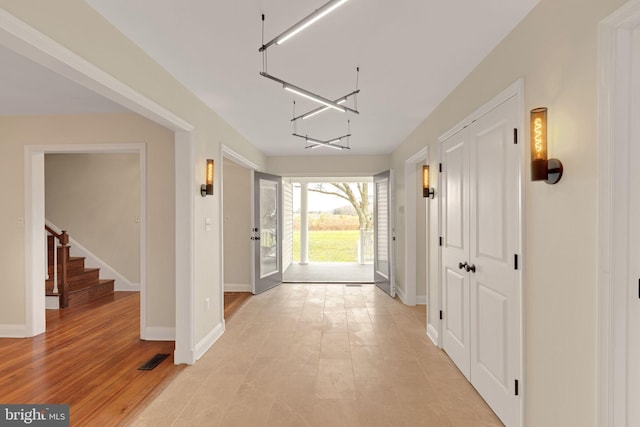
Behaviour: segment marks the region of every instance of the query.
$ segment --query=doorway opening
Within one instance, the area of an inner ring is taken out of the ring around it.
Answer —
[[[339,177],[335,178],[290,178],[285,180],[284,193],[284,281],[299,283],[374,283],[373,259],[374,255],[374,227],[372,177],[352,178]]]
[[[44,284],[46,268],[45,251],[36,248],[45,248],[45,238],[44,227],[46,223],[45,196],[45,155],[62,154],[60,155],[85,154],[97,155],[104,154],[125,154],[137,156],[139,182],[137,206],[133,208],[139,212],[139,218],[146,219],[145,144],[135,144],[85,145],[66,145],[32,146],[28,147],[27,162],[27,188],[31,196],[27,211],[32,229],[29,230],[30,255],[28,259],[32,262],[33,268],[28,287],[29,295],[27,302],[27,311],[31,313],[34,321],[31,326],[39,333],[46,331],[45,300]],[[144,264],[146,260],[146,237],[145,226],[139,227],[137,239],[139,249],[136,255],[136,264],[133,268],[137,270],[139,281],[137,288],[128,290],[140,290],[140,334],[142,339],[146,339],[146,278]]]

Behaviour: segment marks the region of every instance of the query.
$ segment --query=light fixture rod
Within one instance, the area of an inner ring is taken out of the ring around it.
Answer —
[[[291,121],[296,121],[300,119],[306,119],[327,110],[329,107],[325,106],[323,107],[319,107],[308,112],[293,118]],[[333,101],[338,104],[342,104],[342,103],[347,101],[348,98],[360,92],[357,90]]]
[[[273,44],[280,44],[314,23],[320,19],[346,2],[348,0],[331,0],[304,18],[270,41],[259,48],[259,52],[263,52]]]
[[[325,141],[322,141],[315,138],[309,137],[306,135],[302,135],[295,133],[291,135],[304,139],[307,142],[313,144],[304,148],[316,148],[322,146],[341,150],[345,149],[349,149],[351,147],[335,144],[345,138],[351,137],[351,134],[347,134],[342,136]]]
[[[260,72],[260,75],[267,78],[282,84],[284,88],[303,96],[307,98],[331,108],[344,112],[349,111],[359,115],[359,112],[355,110],[337,103],[328,99],[294,85],[276,77],[269,74],[265,72]]]

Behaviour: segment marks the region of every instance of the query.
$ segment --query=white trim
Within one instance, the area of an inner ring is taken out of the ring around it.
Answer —
[[[45,297],[45,308],[48,310],[59,310],[60,308],[60,301],[59,296],[55,295],[48,295],[46,296]]]
[[[46,323],[44,311],[46,307],[46,299],[42,290],[42,284],[46,275],[46,263],[40,257],[45,255],[41,251],[33,249],[45,246],[45,233],[42,226],[46,223],[44,201],[45,196],[44,173],[45,162],[44,158],[45,154],[62,153],[66,154],[75,153],[131,153],[139,155],[140,175],[140,204],[139,208],[143,224],[140,228],[140,266],[140,309],[141,313],[140,324],[140,331],[141,337],[146,337],[145,329],[146,325],[145,307],[146,297],[146,226],[146,173],[144,169],[146,150],[144,143],[118,144],[76,144],[54,145],[31,145],[25,146],[25,213],[27,217],[25,229],[25,260],[27,267],[27,272],[25,286],[25,311],[30,314],[27,319],[27,325],[32,337],[46,331]],[[90,252],[80,245],[74,239],[73,243],[78,248]],[[115,271],[105,263],[106,267]]]
[[[233,288],[236,284],[226,284],[224,273],[224,214],[224,158],[232,161],[238,165],[249,169],[250,191],[247,196],[250,200],[250,208],[253,213],[253,171],[259,170],[259,166],[234,150],[224,144],[220,144],[220,157],[222,160],[219,168],[221,180],[220,189],[220,212],[219,225],[221,246],[220,257],[220,273],[221,293],[220,300],[221,304],[222,322],[224,322],[224,291],[237,291]],[[255,294],[255,267],[253,266],[254,260],[254,247],[248,240],[251,269],[251,283],[246,285],[246,290],[244,284],[236,286],[244,286],[239,292],[247,291]],[[253,222],[253,214],[252,215],[251,219]]]
[[[29,331],[26,325],[4,325],[0,324],[0,337],[7,338],[23,338],[27,337],[32,336]]]
[[[184,162],[176,162],[176,294],[188,293],[190,297],[195,293],[194,264],[194,210],[193,205],[195,198],[192,185],[195,162],[194,152],[195,138],[194,126],[160,105],[126,85],[47,36],[26,24],[4,10],[0,8],[0,44],[7,47],[56,72],[104,96],[157,123],[174,130],[176,156],[180,155]],[[195,326],[195,310],[186,304],[180,304],[176,297],[176,325],[180,322],[185,327],[176,329],[176,354],[174,358],[176,364],[183,363],[181,356],[192,352]],[[31,317],[38,311],[25,302],[26,307],[25,314],[29,335],[35,335],[44,331],[44,320]],[[28,256],[25,278],[25,293],[26,301],[31,301],[33,272],[30,268],[34,261],[30,241],[26,240],[25,245]],[[31,216],[32,202],[37,201],[28,194],[25,200],[25,220]],[[184,180],[189,182],[188,189],[184,184]],[[24,173],[30,175],[31,171],[26,169]],[[190,234],[181,235],[182,231]],[[32,186],[29,177],[28,185]]]
[[[45,245],[44,216],[45,207],[44,196],[45,187],[44,168],[44,152],[35,150],[31,147],[25,145],[24,149],[25,157],[24,161],[25,201],[25,234],[24,238],[25,248],[25,302],[24,300],[26,336],[36,336],[46,331],[46,318],[45,314],[46,300],[42,285],[45,281],[46,273],[45,253],[42,249]]]
[[[157,123],[174,130],[192,131],[194,127],[189,123],[163,107],[112,76],[67,48],[0,8],[0,43],[16,52],[89,89]]]
[[[405,161],[405,281],[404,279],[407,297],[406,304],[410,306],[416,305],[417,286],[416,282],[417,262],[416,255],[417,237],[415,232],[417,224],[417,217],[416,213],[417,205],[417,199],[416,195],[421,193],[416,182],[416,166],[424,162],[428,162],[428,147],[425,147]],[[425,240],[428,248],[428,230],[426,230]]]
[[[202,357],[225,332],[225,326],[224,321],[216,325],[196,346],[194,350],[193,357],[193,363]]]
[[[439,342],[439,337],[438,328],[434,327],[433,323],[428,323],[427,328],[427,335],[436,347],[441,348],[441,346]]]
[[[416,305],[427,305],[428,295],[416,295]]]
[[[631,0],[600,23],[598,37],[598,103],[599,125],[598,239],[597,340],[596,344],[597,364],[597,391],[596,421],[599,426],[626,426],[627,386],[627,330],[626,277],[628,270],[628,201],[629,175],[630,125],[633,121],[630,116],[631,83],[630,78],[633,54],[629,34],[640,26],[640,0]]]
[[[229,292],[251,292],[252,290],[252,285],[249,283],[224,283],[224,291]]]
[[[193,356],[195,349],[195,318],[196,314],[195,303],[195,199],[202,196],[196,193],[199,187],[194,174],[195,166],[195,132],[175,132],[175,207],[176,211],[175,238],[176,251],[175,258],[176,339],[174,357],[174,364],[193,364],[196,360]]]
[[[147,341],[175,341],[176,333],[176,329],[172,327],[146,327],[146,335],[143,339]]]
[[[463,129],[474,121],[488,113],[514,96],[524,92],[524,80],[521,78],[516,81],[486,103],[452,127],[446,132],[441,135],[438,139],[439,142],[443,142]]]
[[[403,304],[408,305],[406,296],[405,292],[401,287],[397,287],[396,290],[397,295]]]

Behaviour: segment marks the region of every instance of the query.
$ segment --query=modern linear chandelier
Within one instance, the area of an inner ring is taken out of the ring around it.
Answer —
[[[284,89],[298,96],[317,102],[320,106],[298,116],[295,115],[295,100],[294,104],[294,116],[291,120],[294,124],[293,136],[303,138],[307,143],[306,148],[312,148],[327,147],[340,150],[349,149],[348,139],[351,135],[350,131],[345,135],[327,140],[323,140],[296,133],[296,122],[300,119],[304,120],[328,110],[333,110],[343,113],[349,112],[359,114],[357,108],[358,80],[356,78],[356,89],[342,97],[332,100],[267,73],[267,49],[272,46],[281,44],[305,29],[349,0],[331,0],[268,42],[264,44],[264,28],[265,14],[262,15],[262,44],[259,49],[263,56],[263,71],[259,73],[261,76],[281,84]],[[353,97],[353,108],[344,104]],[[347,145],[339,144],[342,140],[347,140]],[[359,66],[357,70],[359,76]]]
[[[322,140],[298,133],[297,128],[297,119],[295,115],[295,100],[293,103],[293,114],[294,118],[292,119],[293,125],[293,130],[292,135],[296,137],[304,139],[307,144],[304,149],[313,149],[321,147],[324,147],[341,150],[350,150],[349,139],[351,135],[350,126],[350,120],[347,121],[347,134],[326,140]],[[340,143],[344,140],[346,140],[346,145]],[[299,119],[302,116],[298,116]]]

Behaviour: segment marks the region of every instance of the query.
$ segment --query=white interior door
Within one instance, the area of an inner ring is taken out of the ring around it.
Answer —
[[[254,172],[253,185],[254,190],[253,223],[251,238],[254,243],[253,289],[255,295],[282,283],[282,177],[258,172]]]
[[[443,165],[441,197],[443,241],[442,252],[443,348],[503,422],[510,427],[521,423],[519,388],[521,349],[520,279],[518,261],[521,227],[520,201],[521,151],[520,145],[515,144],[514,131],[517,127],[518,109],[517,97],[512,97],[443,142],[441,153]]]
[[[517,126],[517,101],[512,98],[476,121],[469,129],[470,179],[471,187],[469,203],[470,237],[469,245],[471,270],[469,274],[471,338],[471,382],[478,391],[506,425],[513,426],[519,424],[519,398],[516,394],[515,382],[519,377],[520,343],[520,287],[516,261],[519,245],[519,187],[520,165],[519,146],[514,144],[514,130]]]
[[[443,143],[442,152],[443,171],[441,179],[442,227],[443,233],[441,281],[442,285],[443,317],[443,348],[465,376],[470,379],[470,347],[469,302],[469,275],[465,269],[469,262],[469,159],[466,132],[462,131],[454,135]]]
[[[393,278],[393,225],[391,189],[392,188],[392,175],[391,171],[386,171],[374,176],[374,281],[377,286],[391,296],[395,297],[395,290]]]

